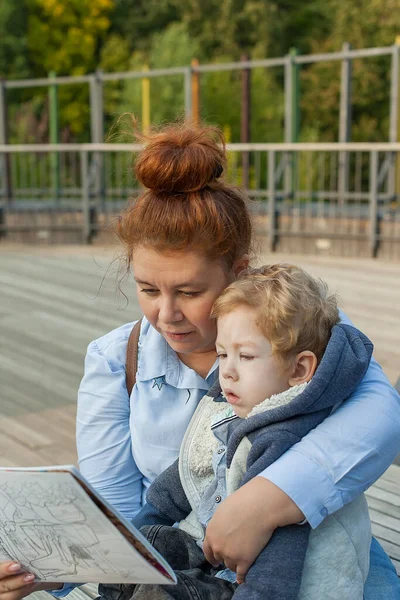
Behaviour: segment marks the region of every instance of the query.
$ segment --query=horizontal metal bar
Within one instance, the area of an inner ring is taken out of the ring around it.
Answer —
[[[393,51],[393,45],[388,47],[370,48],[369,49],[341,51],[329,53],[302,55],[295,56],[293,60],[297,64],[307,64],[315,62],[324,62],[348,59],[363,58],[387,55],[391,55]]]
[[[54,232],[61,231],[75,231],[82,232],[82,224],[72,225],[59,225],[61,226],[53,225],[44,225],[28,225],[14,226],[0,225],[0,231],[6,231],[7,233],[11,233],[15,232],[22,233],[44,231]]]
[[[287,61],[287,57],[282,57],[278,58],[274,58],[266,59],[224,63],[193,66],[191,68],[193,72],[215,72],[233,70],[239,70],[256,68],[263,67],[269,67],[284,66]]]
[[[244,143],[226,144],[226,149],[231,152],[255,151],[280,151],[284,152],[313,151],[317,152],[324,151],[329,151],[368,152],[372,151],[383,152],[400,152],[400,142],[393,143],[387,142],[382,143]],[[136,152],[142,149],[141,144],[101,143],[94,143],[78,144],[72,143],[70,144],[14,144],[0,145],[0,153],[25,153],[62,152],[79,152],[83,151],[92,152]]]
[[[87,83],[91,80],[91,75],[85,75],[81,76],[65,76],[50,78],[27,79],[23,80],[7,80],[4,82],[7,89],[25,88],[44,87],[54,85],[72,85],[82,83]]]
[[[139,71],[108,73],[97,73],[96,75],[100,80],[107,81],[148,78],[163,76],[184,75],[189,67],[195,72],[212,72],[248,69],[263,67],[284,66],[288,60],[286,56],[281,57],[257,60],[211,64],[188,67],[178,67],[150,70],[145,72]],[[290,58],[297,64],[305,64],[338,60],[370,57],[387,55],[391,55],[393,51],[393,46],[326,53],[294,56]],[[89,82],[93,74],[87,74],[79,76],[62,76],[51,78],[46,78],[15,80],[8,80],[4,81],[6,89],[42,87],[53,85],[71,85]]]
[[[105,73],[98,76],[104,81],[110,81],[132,79],[152,78],[162,76],[184,75],[188,68],[189,67],[177,67],[175,68],[157,69],[145,71],[133,71],[129,72],[109,73]]]

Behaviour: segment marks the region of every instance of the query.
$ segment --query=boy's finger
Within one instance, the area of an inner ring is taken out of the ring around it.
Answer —
[[[207,540],[207,538],[205,538],[203,545],[203,551],[207,561],[216,568],[220,563],[221,562],[218,558],[214,553],[210,545]]]
[[[248,569],[250,565],[246,563],[239,563],[236,568],[236,580],[238,584],[241,584],[245,582],[245,580],[247,573]]]

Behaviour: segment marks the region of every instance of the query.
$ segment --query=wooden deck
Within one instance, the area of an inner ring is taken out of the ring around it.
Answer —
[[[378,481],[366,493],[368,502],[373,534],[380,542],[394,562],[398,574],[400,577],[400,467],[396,465],[392,465]]]
[[[90,341],[125,322],[135,319],[139,314],[132,281],[126,281],[122,286],[129,299],[128,306],[124,297],[116,292],[117,263],[111,264],[117,253],[109,248],[91,247],[16,247],[0,244],[0,464],[13,466],[75,463],[75,427],[76,395],[82,373],[85,350]],[[400,374],[400,266],[395,263],[365,259],[330,258],[294,255],[271,255],[262,257],[261,262],[288,261],[302,265],[312,273],[323,278],[341,298],[341,306],[353,320],[375,343],[375,356],[393,384]],[[368,493],[374,532],[382,541],[400,571],[400,468],[393,465]]]

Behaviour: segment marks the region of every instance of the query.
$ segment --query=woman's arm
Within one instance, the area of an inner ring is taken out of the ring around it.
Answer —
[[[78,398],[77,427],[77,444],[79,465],[82,473],[99,493],[115,508],[128,519],[132,519],[141,507],[142,493],[142,475],[134,461],[131,448],[130,415],[130,403],[126,388],[125,375],[126,343],[131,328],[129,324],[102,339],[89,345],[85,361],[85,373],[79,389]]]
[[[389,466],[400,451],[400,396],[390,384],[376,361],[372,360],[366,375],[357,390],[328,418],[261,474],[285,492],[302,511],[314,529],[328,514],[332,514],[359,495],[376,481]]]
[[[400,397],[388,381],[376,361],[372,360],[366,375],[357,390],[330,416],[257,477],[248,483],[221,504],[208,526],[205,547],[207,558],[229,559],[228,566],[234,570],[234,565],[238,565],[243,575],[269,539],[275,527],[301,521],[303,514],[312,527],[316,527],[327,515],[336,511],[356,497],[376,481],[391,463],[400,450]],[[236,521],[227,531],[227,523]],[[263,498],[255,498],[255,494],[262,494]],[[247,525],[254,522],[254,528]]]

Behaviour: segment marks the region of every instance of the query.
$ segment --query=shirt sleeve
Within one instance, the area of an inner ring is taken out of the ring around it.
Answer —
[[[126,339],[122,338],[113,341],[112,347],[106,352],[101,351],[95,341],[89,345],[85,361],[85,373],[78,392],[77,431],[77,445],[79,466],[82,473],[96,490],[116,509],[130,521],[141,508],[142,498],[142,475],[134,461],[131,445],[130,416],[130,402],[126,387],[125,371]]]
[[[85,372],[78,392],[77,437],[78,460],[81,472],[96,490],[117,510],[130,520],[137,514],[141,507],[142,491],[142,475],[136,465],[131,452],[130,411],[130,403],[126,387],[125,361],[127,338],[122,337],[113,341],[106,356],[98,347],[97,342],[93,342],[89,345],[85,361]],[[66,596],[80,584],[67,583],[59,590],[49,591],[50,595],[59,598]]]
[[[357,497],[377,480],[389,466],[400,451],[400,396],[390,384],[378,363],[372,358],[368,371],[354,393],[332,414],[260,474],[283,490],[302,511],[312,527],[317,527],[327,515],[332,514]],[[341,314],[343,322],[350,323],[347,317]]]

